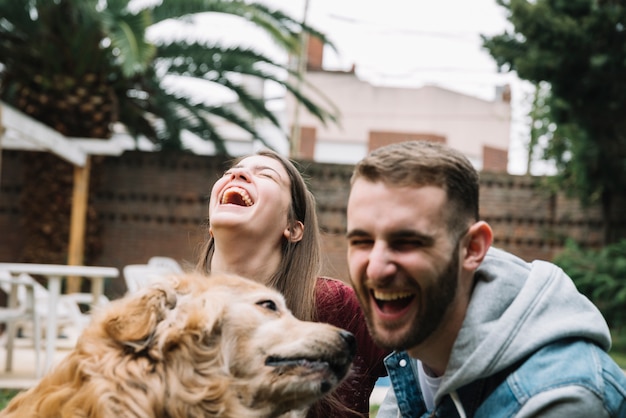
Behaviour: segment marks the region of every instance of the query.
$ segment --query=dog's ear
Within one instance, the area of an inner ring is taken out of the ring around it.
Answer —
[[[134,349],[134,351],[140,351],[148,345],[158,323],[164,319],[169,311],[176,306],[177,296],[174,289],[165,285],[160,285],[142,290],[141,292],[125,301],[106,321],[105,328],[109,337],[116,341]]]

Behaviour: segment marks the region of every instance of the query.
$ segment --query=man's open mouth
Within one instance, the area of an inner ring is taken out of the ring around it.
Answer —
[[[405,292],[383,292],[372,290],[371,294],[376,304],[381,312],[390,314],[400,312],[408,307],[415,297],[415,293]]]
[[[227,189],[223,192],[222,197],[220,201],[221,204],[231,204],[240,206],[244,206],[248,207],[253,205],[253,201],[247,191],[240,187],[234,186]]]

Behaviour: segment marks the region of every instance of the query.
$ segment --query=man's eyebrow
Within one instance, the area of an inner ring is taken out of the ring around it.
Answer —
[[[433,236],[418,232],[414,230],[408,229],[404,229],[406,230],[393,231],[384,238],[388,241],[402,240],[413,239],[418,239],[429,245],[434,243],[435,239]],[[370,234],[363,230],[359,229],[354,229],[346,233],[346,238],[348,239],[356,237],[360,237],[369,236]]]
[[[418,239],[422,241],[426,244],[431,244],[435,242],[435,238],[431,235],[423,233],[410,229],[404,230],[395,231],[390,234],[388,238],[390,241],[395,240]]]
[[[359,229],[355,229],[347,232],[345,237],[349,239],[356,236],[360,236],[359,237],[370,235],[368,233],[363,230]]]

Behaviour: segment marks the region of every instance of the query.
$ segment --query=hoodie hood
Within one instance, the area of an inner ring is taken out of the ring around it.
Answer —
[[[571,279],[556,265],[541,261],[527,262],[506,252],[491,247],[475,275],[475,286],[464,322],[453,347],[450,360],[435,400],[439,401],[442,396],[478,379],[490,376],[524,358],[548,344],[566,338],[583,338],[594,342],[607,351],[611,343],[608,325],[598,309],[583,295],[579,293]]]

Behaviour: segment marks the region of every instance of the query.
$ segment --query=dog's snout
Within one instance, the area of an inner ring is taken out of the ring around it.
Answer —
[[[347,346],[351,356],[354,356],[356,352],[356,340],[355,336],[351,333],[345,330],[340,330],[340,334]]]

